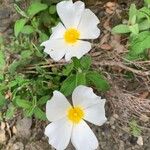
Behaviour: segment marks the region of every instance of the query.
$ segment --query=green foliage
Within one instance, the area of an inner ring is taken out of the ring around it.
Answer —
[[[116,26],[112,29],[112,33],[115,34],[115,33],[119,34],[130,33],[129,38],[129,52],[126,57],[126,58],[130,60],[141,59],[149,59],[147,56],[147,51],[150,47],[149,41],[150,39],[149,35],[150,33],[150,2],[149,0],[145,0],[145,6],[140,9],[137,9],[134,3],[130,6],[129,13],[129,19],[127,24],[121,24]]]
[[[130,30],[128,25],[127,25],[122,24],[118,25],[112,29],[112,32],[115,33],[130,33]]]
[[[131,134],[136,137],[139,137],[140,136],[142,131],[141,130],[136,121],[135,120],[131,120],[133,121],[129,122],[130,130]]]
[[[3,43],[3,39],[0,35],[0,81],[3,80],[4,76],[4,71],[6,63],[5,60],[4,47]]]
[[[14,27],[15,36],[17,37],[20,32],[21,32],[24,27],[25,23],[26,25],[27,20],[25,19],[19,19],[21,20],[17,20]]]
[[[76,86],[76,75],[71,75],[65,80],[64,81],[62,85],[60,90],[63,94],[67,96],[71,95],[71,94]]]
[[[35,1],[34,2],[33,1],[29,7],[28,7],[26,11],[24,11],[16,4],[14,4],[14,7],[16,10],[23,18],[17,20],[14,26],[14,31],[16,38],[20,33],[25,34],[26,34],[29,36],[35,36],[36,33],[38,35],[40,39],[39,42],[41,42],[48,39],[48,36],[46,35],[49,35],[51,31],[49,31],[49,27],[53,26],[57,23],[58,19],[56,12],[56,6],[54,5],[47,6],[49,5],[47,4]],[[47,32],[48,31],[50,32]]]
[[[0,108],[4,106],[6,102],[5,98],[0,92]]]
[[[91,57],[89,56],[85,56],[80,59],[74,58],[73,59],[73,63],[66,65],[67,66],[63,69],[63,73],[64,71],[66,76],[67,74],[67,78],[64,81],[61,87],[61,91],[64,95],[69,96],[78,85],[84,85],[91,86],[91,85],[95,86],[96,89],[103,92],[109,90],[109,85],[107,81],[105,80],[103,75],[98,72],[95,72],[90,69],[91,63]],[[67,73],[66,75],[66,71],[67,69]],[[68,70],[70,69],[71,71]]]
[[[46,102],[50,99],[52,95],[54,90],[58,90],[62,92],[65,96],[70,96],[75,88],[80,85],[94,86],[98,90],[103,92],[109,89],[109,85],[102,74],[103,73],[95,72],[91,67],[92,61],[90,56],[85,56],[80,59],[73,58],[71,63],[69,63],[60,67],[59,64],[54,64],[50,62],[40,46],[40,43],[48,39],[51,32],[51,28],[56,25],[59,20],[56,11],[56,0],[52,1],[46,0],[41,1],[33,1],[27,9],[28,10],[22,10],[17,4],[13,5],[17,12],[21,15],[20,19],[15,22],[14,29],[14,36],[9,38],[9,45],[7,41],[0,37],[0,120],[6,119],[7,120],[12,119],[19,110],[27,117],[34,117],[37,119],[46,120],[45,112],[45,108]],[[7,55],[11,56],[7,61]]]
[[[27,11],[27,15],[31,18],[35,15],[44,10],[47,9],[48,6],[45,4],[43,4],[39,2],[34,2],[28,7]]]
[[[108,82],[104,79],[103,74],[102,76],[99,72],[93,71],[89,71],[86,75],[87,81],[91,84],[96,87],[97,90],[101,91],[105,91],[109,90],[110,87],[109,86]]]

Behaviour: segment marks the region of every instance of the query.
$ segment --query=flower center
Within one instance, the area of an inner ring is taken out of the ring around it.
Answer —
[[[84,116],[84,112],[82,108],[80,107],[73,107],[75,108],[70,108],[67,113],[67,116],[69,120],[73,123],[77,124],[81,121]]]
[[[80,34],[78,30],[73,28],[71,28],[67,30],[66,31],[64,35],[65,42],[69,44],[73,44],[76,43],[80,36]]]

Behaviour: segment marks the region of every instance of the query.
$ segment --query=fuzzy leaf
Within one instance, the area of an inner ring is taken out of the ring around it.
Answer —
[[[17,20],[14,26],[14,31],[16,38],[22,30],[27,21],[26,19],[19,19],[21,20]]]
[[[85,73],[77,73],[76,78],[76,86],[81,85],[86,85],[86,80]]]
[[[51,14],[55,14],[56,12],[56,6],[55,5],[51,5],[49,9],[49,13]]]
[[[8,108],[5,115],[5,119],[7,120],[12,119],[15,112],[15,106],[12,104],[11,103],[8,107]]]
[[[130,31],[129,27],[126,25],[121,24],[116,26],[112,29],[112,33],[130,33]]]
[[[5,98],[0,92],[0,108],[4,106],[6,102]]]
[[[72,95],[71,94],[76,86],[76,75],[71,75],[65,80],[64,81],[61,87],[60,91],[66,96]]]
[[[110,87],[108,83],[101,74],[100,74],[97,72],[91,71],[87,73],[86,76],[87,81],[91,86],[91,84],[95,86],[97,90],[101,91],[105,91],[109,90]]]
[[[87,70],[89,70],[90,67],[92,62],[91,58],[88,54],[87,56],[82,57],[80,61],[80,62],[82,69]]]
[[[146,48],[147,49],[150,48],[150,32],[149,31],[145,31],[140,33],[139,34],[136,39],[132,40],[131,45],[131,52],[129,52],[133,54],[131,55],[137,55],[144,52]]]
[[[129,11],[129,21],[133,26],[135,24],[136,20],[137,11],[136,6],[135,4],[131,4]]]
[[[31,18],[38,13],[46,9],[47,9],[48,6],[45,4],[43,4],[39,2],[35,2],[33,3],[29,6],[29,7],[27,11],[27,13]]]
[[[139,28],[138,24],[133,24],[135,25],[129,26],[129,30],[135,35],[137,35],[139,32]]]
[[[4,53],[1,49],[0,54],[0,72],[4,69],[5,65],[5,58]]]
[[[21,107],[25,109],[29,109],[32,105],[32,103],[26,100],[20,99],[18,97],[15,101],[18,106]]]
[[[46,120],[46,116],[45,112],[42,111],[39,107],[35,107],[34,112],[35,117],[38,119],[42,120]]]
[[[43,106],[42,105],[46,104],[46,102],[51,98],[49,97],[51,96],[47,95],[42,97],[37,101],[37,105],[39,106]]]
[[[150,28],[150,20],[146,20],[142,21],[139,25],[139,30],[141,31],[142,30],[146,30]]]
[[[25,25],[23,28],[23,30],[21,32],[25,34],[30,34],[36,31],[35,30],[31,25]]]

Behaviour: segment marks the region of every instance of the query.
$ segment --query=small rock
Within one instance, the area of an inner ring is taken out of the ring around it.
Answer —
[[[23,143],[19,142],[15,142],[17,143],[13,144],[12,148],[9,150],[24,150],[24,146]]]
[[[109,121],[110,125],[112,126],[115,122],[115,118],[112,116]]]
[[[113,116],[116,120],[117,119],[119,118],[118,114],[114,114]]]
[[[148,122],[149,121],[149,117],[148,116],[143,114],[143,115],[140,116],[140,120],[144,122]]]
[[[139,136],[137,140],[137,144],[141,146],[143,146],[143,140],[142,136]]]
[[[124,150],[125,148],[124,142],[120,140],[119,146],[119,150]]]
[[[105,6],[106,13],[111,14],[113,14],[117,7],[116,3],[114,2],[107,2]]]
[[[26,139],[30,137],[31,134],[30,129],[32,124],[32,120],[29,118],[24,118],[18,121],[17,122],[16,127],[17,133],[16,131],[16,136],[26,138]]]
[[[5,143],[7,140],[6,133],[5,135],[5,130],[0,130],[0,144],[5,144]]]

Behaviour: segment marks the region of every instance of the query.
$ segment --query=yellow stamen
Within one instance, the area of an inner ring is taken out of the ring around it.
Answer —
[[[67,29],[64,35],[65,42],[69,44],[73,44],[76,43],[80,36],[80,34],[78,30],[73,28],[69,28],[71,29]]]
[[[73,123],[77,124],[82,120],[84,116],[84,112],[82,108],[80,107],[76,107],[68,109],[67,114],[68,119]]]

